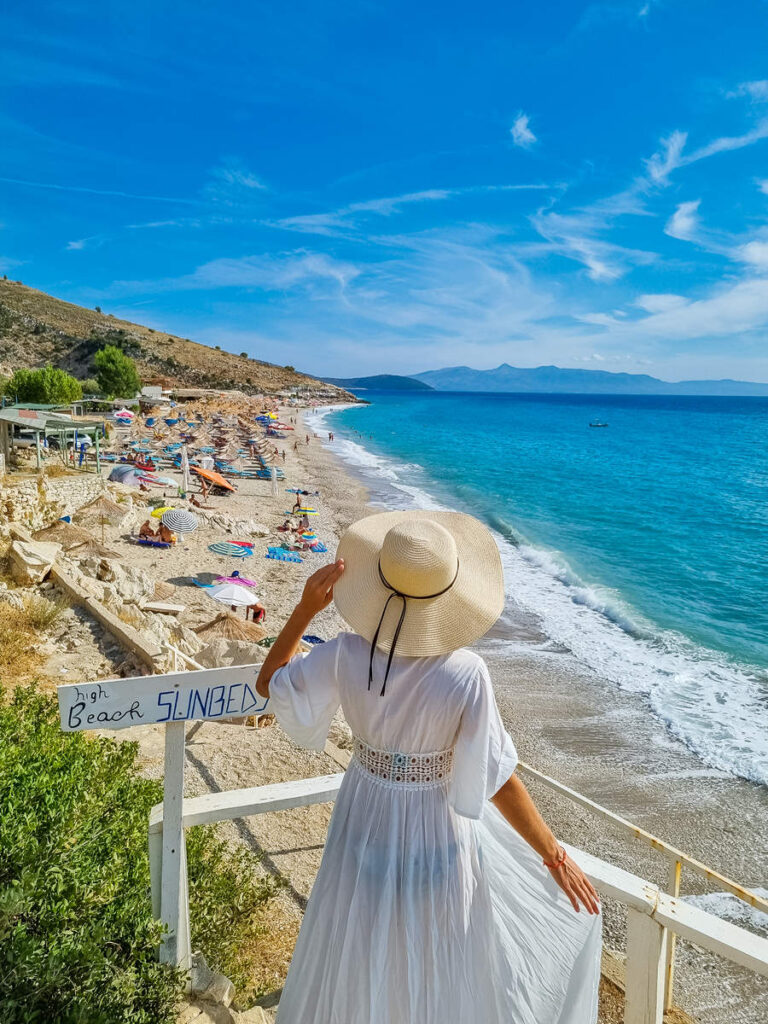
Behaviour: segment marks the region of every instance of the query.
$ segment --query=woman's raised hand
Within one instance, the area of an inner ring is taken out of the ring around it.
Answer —
[[[566,857],[549,868],[550,874],[568,897],[575,911],[579,912],[581,904],[590,914],[596,914],[600,912],[600,900],[597,892],[587,877],[574,861],[567,857]]]
[[[333,587],[344,571],[344,563],[342,559],[325,566],[318,570],[307,579],[299,606],[312,617],[327,607],[333,599]]]

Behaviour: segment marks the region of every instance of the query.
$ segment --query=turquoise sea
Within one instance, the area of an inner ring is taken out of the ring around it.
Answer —
[[[365,392],[370,405],[320,412],[313,422],[318,433],[335,432],[334,450],[362,475],[380,504],[391,507],[443,505],[474,513],[495,529],[504,560],[511,614],[534,619],[546,643],[568,648],[580,662],[622,688],[645,694],[651,709],[710,765],[768,784],[768,399]],[[592,420],[608,422],[607,428],[589,428]]]

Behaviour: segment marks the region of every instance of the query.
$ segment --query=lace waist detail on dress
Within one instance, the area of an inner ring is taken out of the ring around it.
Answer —
[[[454,754],[453,748],[420,754],[409,754],[392,751],[374,749],[359,738],[354,736],[354,756],[359,766],[369,775],[382,782],[414,788],[424,788],[442,785],[451,777]]]

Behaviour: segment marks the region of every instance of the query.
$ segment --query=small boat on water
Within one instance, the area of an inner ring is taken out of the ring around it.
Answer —
[[[595,421],[590,421],[589,426],[591,428],[602,428],[610,426],[607,422],[603,422],[599,420],[593,420]]]

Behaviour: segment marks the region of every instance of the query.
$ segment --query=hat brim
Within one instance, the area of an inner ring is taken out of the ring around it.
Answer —
[[[500,616],[504,606],[504,586],[502,566],[498,547],[488,528],[471,516],[456,512],[418,510],[386,512],[366,517],[353,524],[340,539],[336,557],[345,561],[345,571],[334,588],[334,600],[339,613],[355,632],[372,642],[391,591],[385,587],[379,576],[378,563],[384,538],[392,527],[404,521],[427,520],[438,523],[454,536],[460,565],[455,582],[447,592],[433,599],[407,601],[407,610],[396,648],[396,654],[408,656],[433,656],[447,653],[472,644],[487,632]],[[388,604],[376,646],[388,652],[402,609],[402,601],[394,597]]]

